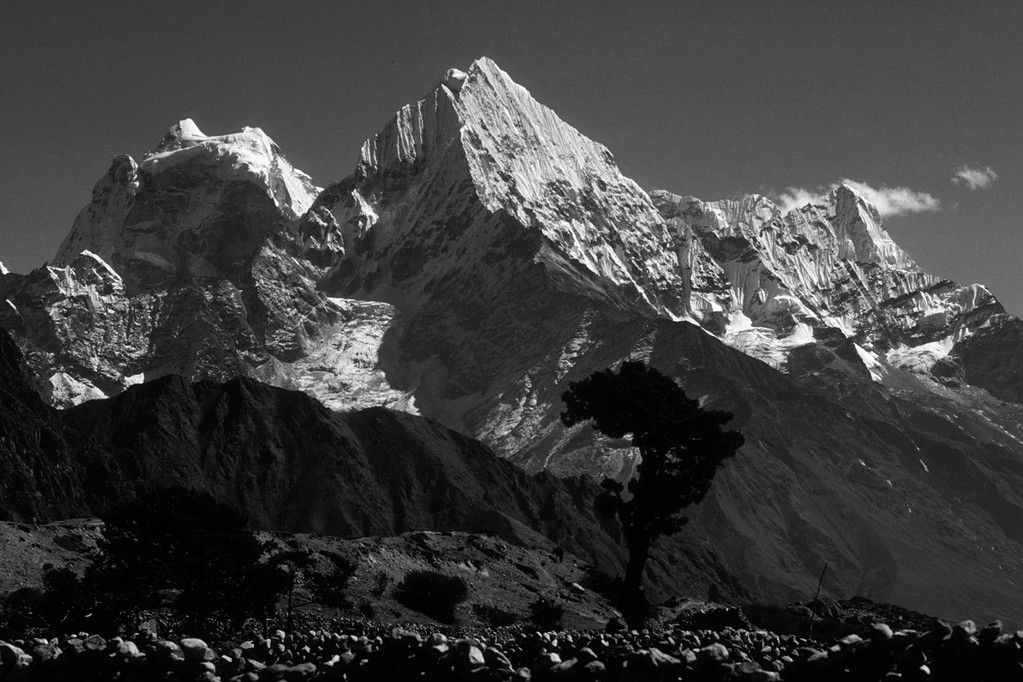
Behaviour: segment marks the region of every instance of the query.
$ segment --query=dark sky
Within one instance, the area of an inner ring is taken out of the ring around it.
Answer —
[[[888,230],[926,269],[964,283],[982,281],[1016,314],[1023,314],[1023,234],[1018,203],[1023,174],[1023,2],[914,2],[436,2],[28,2],[5,0],[0,5],[0,169],[5,198],[0,227],[0,259],[11,269],[24,272],[50,259],[114,154],[127,152],[138,158],[179,118],[191,117],[210,136],[260,125],[320,186],[352,172],[362,140],[380,129],[397,108],[427,92],[449,67],[464,68],[485,54],[572,125],[611,149],[623,171],[648,189],[661,188],[710,200],[750,193],[806,195],[847,178],[873,188],[889,209]]]

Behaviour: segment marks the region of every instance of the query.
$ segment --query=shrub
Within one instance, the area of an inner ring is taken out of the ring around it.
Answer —
[[[547,597],[541,597],[530,604],[530,619],[533,625],[539,629],[546,631],[555,630],[561,627],[563,615],[565,609],[563,604]]]
[[[26,586],[0,598],[0,639],[13,640],[20,637],[49,635],[50,625],[41,612],[45,596],[42,590]]]
[[[457,576],[450,576],[436,571],[418,570],[408,573],[398,585],[394,594],[396,599],[407,607],[442,622],[449,623],[454,622],[454,608],[467,598],[468,587],[465,581]]]
[[[376,574],[375,581],[375,585],[371,592],[374,597],[379,598],[385,593],[390,581],[390,575],[383,571],[381,571]]]
[[[313,573],[308,579],[310,590],[318,603],[328,606],[346,609],[351,607],[351,603],[346,594],[348,586],[358,567],[357,561],[336,552],[323,552],[322,554],[328,561],[329,568],[325,573]]]
[[[178,487],[140,491],[136,497],[102,515],[106,526],[100,547],[102,554],[86,573],[84,585],[95,598],[92,626],[102,633],[134,629],[147,612],[172,607],[184,620],[191,634],[210,634],[229,624],[263,616],[276,601],[281,585],[266,575],[266,566],[260,563],[264,547],[247,527],[243,513],[218,502],[208,493]]]
[[[492,627],[499,627],[511,625],[518,621],[519,617],[517,614],[504,610],[497,606],[488,604],[474,603],[472,607],[475,615],[480,619]]]
[[[701,610],[688,612],[678,617],[675,622],[686,629],[695,630],[712,630],[719,631],[726,628],[747,629],[755,629],[746,613],[740,608],[728,606],[712,606]]]
[[[865,634],[866,630],[860,623],[851,622],[833,610],[839,606],[833,602],[830,610],[823,607],[814,616],[812,611],[813,601],[806,604],[791,604],[786,606],[763,604],[750,604],[742,607],[742,613],[752,626],[761,629],[768,629],[773,632],[810,638],[819,641],[828,641],[850,634]]]
[[[80,580],[74,571],[66,567],[58,568],[48,563],[43,566],[43,589],[29,587],[18,589],[0,600],[0,638],[13,638],[27,636],[39,636],[63,629],[79,629],[90,606],[89,597],[82,588]]]

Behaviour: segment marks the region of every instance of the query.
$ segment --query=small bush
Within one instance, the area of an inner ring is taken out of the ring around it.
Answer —
[[[321,554],[327,559],[329,568],[324,572],[311,574],[307,578],[309,588],[316,601],[327,606],[344,609],[351,608],[351,603],[346,594],[349,583],[354,576],[358,566],[357,561],[336,552],[322,552]]]
[[[519,620],[519,615],[502,609],[494,605],[478,603],[474,603],[472,607],[474,613],[478,618],[492,627],[510,626]]]
[[[563,604],[552,599],[541,597],[530,604],[530,619],[533,625],[539,629],[545,631],[560,629],[565,608]]]
[[[682,614],[676,619],[676,623],[687,629],[694,630],[712,630],[719,631],[726,628],[747,629],[754,629],[747,614],[741,609],[736,607],[720,606],[712,606],[707,608]]]
[[[408,573],[398,585],[394,593],[395,598],[405,606],[442,622],[449,623],[454,622],[454,608],[467,598],[468,586],[462,578],[428,570],[419,570]]]
[[[63,628],[77,628],[88,610],[89,602],[76,573],[68,567],[57,567],[46,562],[43,567],[43,588],[39,589],[31,587],[21,588],[0,599],[0,639],[42,635]]]
[[[780,634],[787,634],[810,638],[819,641],[829,641],[850,634],[867,634],[863,624],[843,617],[837,603],[825,604],[813,615],[813,601],[805,604],[791,604],[787,606],[760,604],[750,604],[742,607],[742,613],[754,628],[767,629]],[[870,621],[876,621],[881,619],[874,618]]]
[[[383,571],[379,571],[375,577],[375,584],[371,592],[374,597],[379,598],[384,594],[390,582],[390,575]]]
[[[374,605],[368,600],[363,600],[359,605],[359,609],[362,614],[367,620],[371,620],[375,617],[376,613],[376,609]]]
[[[45,598],[43,591],[35,588],[28,587],[17,590],[5,596],[0,598],[0,639],[13,641],[16,637],[41,636],[49,633],[51,626],[47,619],[43,614]]]

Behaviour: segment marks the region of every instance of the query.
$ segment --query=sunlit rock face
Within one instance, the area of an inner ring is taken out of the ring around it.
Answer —
[[[670,575],[677,553],[759,596],[779,600],[806,596],[826,560],[835,570],[834,595],[864,594],[944,615],[1006,617],[1023,611],[1019,590],[1001,577],[1023,570],[1019,513],[1023,513],[1020,327],[981,285],[962,286],[924,272],[892,241],[875,209],[849,186],[786,214],[762,196],[715,202],[642,189],[620,173],[609,151],[557,117],[490,61],[482,58],[460,73],[450,72],[364,143],[352,174],[319,192],[257,128],[219,137],[204,136],[189,120],[178,124],[140,164],[118,156],[51,265],[24,275],[0,273],[0,326],[10,330],[55,405],[74,404],[173,372],[193,379],[244,376],[306,392],[335,410],[383,404],[422,414],[479,439],[527,470],[628,477],[637,457],[628,444],[560,424],[561,396],[571,382],[634,357],[675,377],[704,405],[732,412],[747,444],[719,475],[685,535],[660,556],[658,570]]]
[[[256,127],[225,136],[205,136],[190,119],[174,125],[140,165],[128,156],[118,156],[95,187],[91,204],[82,210],[51,265],[4,283],[0,323],[20,336],[26,355],[49,384],[49,399],[58,406],[116,394],[127,386],[171,373],[220,380],[246,375],[285,387],[306,387],[311,375],[334,392],[324,402],[337,408],[396,403],[409,407],[408,397],[390,391],[374,359],[394,312],[388,305],[327,298],[303,274],[307,268],[276,250],[272,240],[309,208],[319,191],[304,173],[291,167],[272,140]],[[359,334],[347,333],[355,323]]]
[[[985,325],[991,317],[1005,312],[984,286],[962,286],[926,273],[890,238],[876,209],[854,189],[843,184],[816,201],[784,214],[767,198],[755,195],[739,200],[708,202],[659,191],[651,195],[681,245],[699,241],[699,251],[689,247],[691,263],[703,263],[690,277],[692,314],[704,327],[730,344],[784,370],[791,350],[814,342],[817,335],[831,340],[850,339],[875,361],[926,372],[957,343]],[[925,353],[912,350],[927,345]]]
[[[344,269],[331,279],[333,286],[388,297],[388,289],[401,287],[400,296],[422,293],[428,282],[440,280],[451,272],[479,266],[482,270],[493,269],[509,247],[528,257],[567,290],[648,315],[677,316],[684,308],[672,239],[645,192],[620,173],[608,149],[588,139],[537,102],[491,61],[483,58],[473,64],[455,92],[443,84],[418,101],[402,108],[387,127],[364,144],[355,176],[326,190],[307,218],[306,234],[316,233],[315,225],[332,224],[350,253]]]
[[[127,155],[115,156],[110,169],[94,188],[92,202],[77,217],[74,226],[58,250],[54,262],[65,263],[84,250],[92,251],[139,287],[147,287],[178,279],[226,278],[239,282],[266,238],[309,207],[318,191],[306,175],[290,166],[271,139],[258,128],[245,128],[241,133],[214,137],[205,136],[189,118],[173,126],[159,143],[139,164]]]

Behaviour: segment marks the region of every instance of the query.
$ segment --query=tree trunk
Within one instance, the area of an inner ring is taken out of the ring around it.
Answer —
[[[651,543],[645,539],[629,543],[629,556],[621,598],[621,609],[624,617],[630,628],[637,629],[642,627],[648,614],[649,606],[643,587],[643,573],[649,554]]]
[[[626,569],[625,580],[625,587],[631,591],[642,591],[644,568],[649,556],[651,542],[643,540],[643,541],[628,542],[629,554],[629,558]]]
[[[293,601],[296,579],[297,568],[292,567],[290,578],[290,582],[288,594],[287,619],[286,618],[288,632],[293,631]]]

